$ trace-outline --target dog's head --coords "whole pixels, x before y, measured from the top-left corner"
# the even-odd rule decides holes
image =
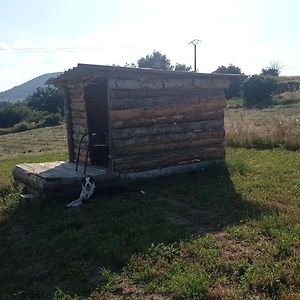
[[[85,177],[87,178],[83,178],[82,181],[82,188],[84,188],[88,191],[89,191],[93,188],[95,188],[95,181],[93,177]]]

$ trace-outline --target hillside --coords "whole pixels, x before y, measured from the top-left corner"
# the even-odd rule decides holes
[[[0,101],[4,101],[13,102],[24,100],[25,98],[31,94],[39,87],[43,86],[48,79],[59,75],[63,72],[57,72],[53,73],[49,73],[41,75],[37,77],[18,86],[16,86],[8,90],[1,92],[0,93]]]

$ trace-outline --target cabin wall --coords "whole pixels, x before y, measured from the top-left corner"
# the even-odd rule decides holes
[[[174,166],[224,159],[225,154],[224,145],[224,112],[225,102],[223,89],[229,86],[229,81],[218,78],[189,78],[185,77],[179,78],[170,77],[155,79],[151,78],[127,79],[110,79],[108,83],[110,107],[111,151],[113,170],[123,173],[137,172]]]
[[[86,108],[85,98],[84,85],[83,83],[73,83],[68,85],[68,91],[69,105],[70,111],[69,111],[71,122],[71,129],[68,133],[72,140],[72,150],[74,154],[74,158],[77,159],[77,157],[79,142],[86,129],[88,126]],[[80,161],[85,161],[85,156],[86,150],[82,149],[80,157]],[[85,144],[89,141],[86,137]]]

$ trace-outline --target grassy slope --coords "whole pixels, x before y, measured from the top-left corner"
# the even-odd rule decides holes
[[[171,295],[185,299],[219,298],[242,299],[258,296],[262,299],[281,297],[293,297],[300,294],[300,228],[299,224],[300,210],[300,152],[291,152],[283,150],[252,150],[227,148],[227,165],[200,172],[138,182],[123,183],[137,190],[144,190],[146,194],[131,192],[114,194],[112,190],[106,191],[91,203],[78,209],[66,210],[63,203],[56,201],[42,205],[25,205],[19,201],[18,188],[12,188],[8,194],[3,192],[0,198],[0,299],[69,299],[90,297],[96,299],[145,299],[147,294],[164,295],[167,299]],[[9,183],[9,170],[16,161],[29,160],[52,160],[57,157],[65,157],[65,150],[54,154],[50,134],[48,142],[50,153],[28,154],[2,159],[0,171],[1,182]]]

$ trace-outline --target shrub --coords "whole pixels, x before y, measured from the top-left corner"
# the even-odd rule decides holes
[[[13,126],[21,121],[25,120],[31,113],[30,109],[23,104],[19,103],[15,103],[17,104],[9,104],[4,107],[0,110],[0,127],[5,128],[7,128]]]
[[[61,114],[57,113],[52,113],[50,114],[45,116],[42,120],[39,125],[39,127],[47,127],[59,125],[63,122]]]
[[[12,129],[12,132],[20,132],[32,129],[34,128],[34,124],[32,124],[26,121],[21,121],[23,122],[20,122],[14,125]]]
[[[246,104],[248,106],[256,105],[262,102],[270,100],[271,96],[276,90],[277,86],[276,82],[273,78],[259,75],[253,75],[245,80],[242,84],[242,94]]]

